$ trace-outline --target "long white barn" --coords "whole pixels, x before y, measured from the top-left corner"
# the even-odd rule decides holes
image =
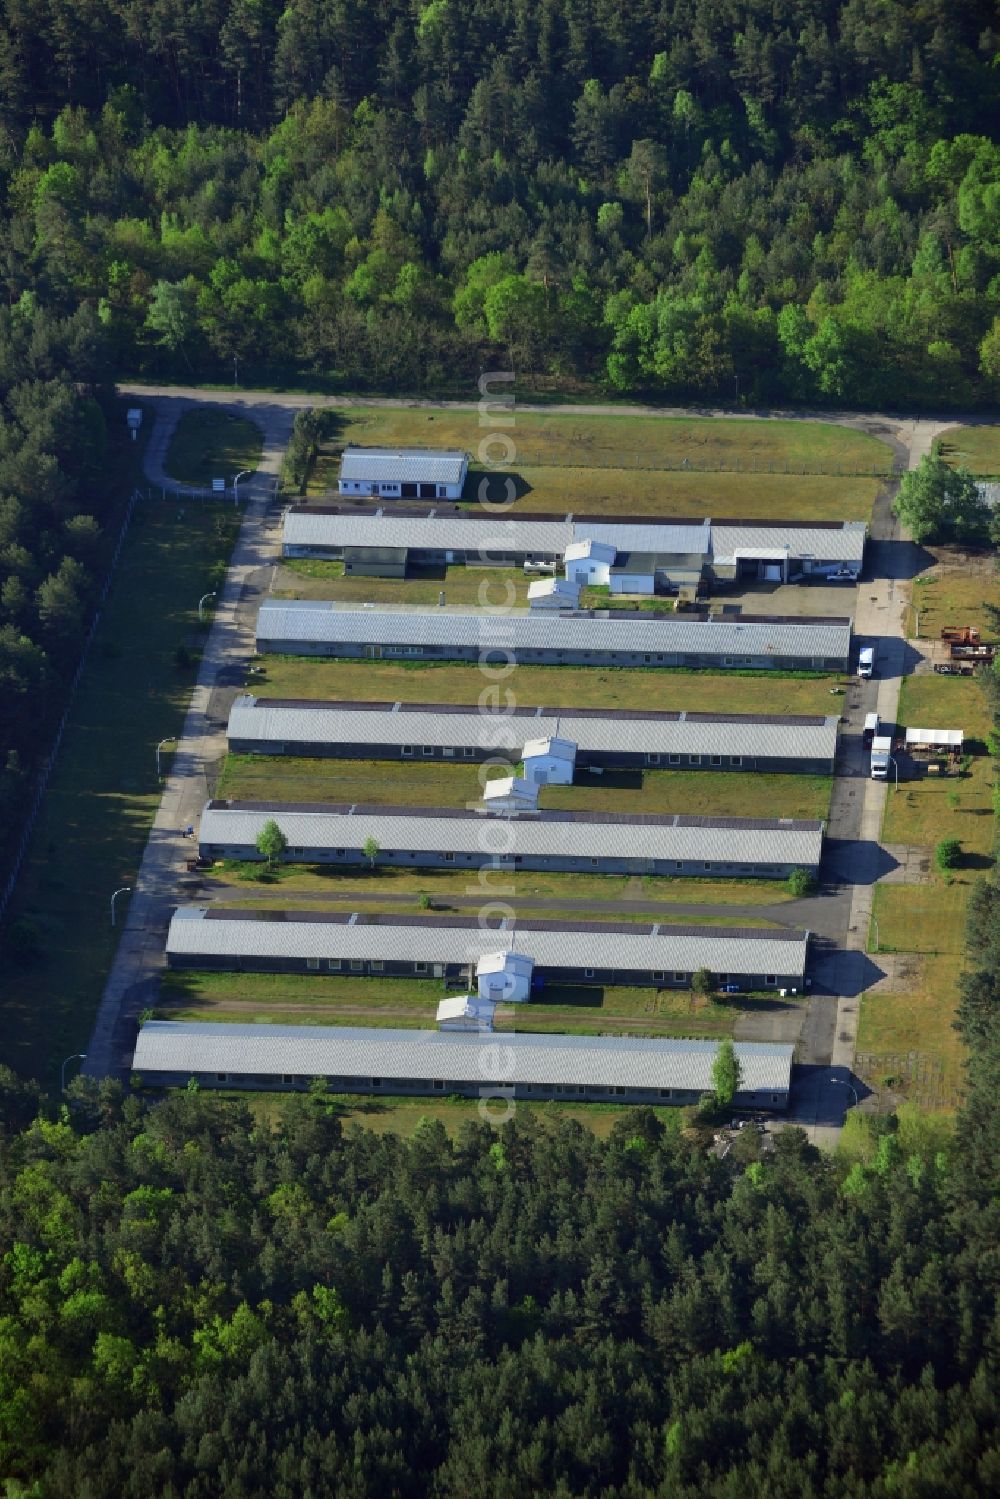
[[[783,582],[829,573],[857,578],[862,566],[867,529],[863,522],[795,523],[789,522],[689,520],[526,513],[508,518],[449,506],[423,513],[394,509],[355,509],[306,505],[290,507],[284,518],[283,551],[287,557],[323,557],[363,563],[365,554],[390,549],[403,553],[413,565],[468,564],[515,564],[525,561],[559,562],[571,546],[589,541],[611,546],[618,555],[644,554],[656,557],[666,574],[675,571],[671,559],[684,559],[683,570],[705,570],[718,583],[765,578]]]
[[[782,928],[735,928],[604,923],[519,922],[514,926],[484,926],[477,918],[377,916],[355,913],[241,910],[229,907],[178,907],[170,923],[165,955],[170,966],[229,970],[350,972],[463,979],[471,965],[497,950],[526,953],[548,977],[573,982],[687,987],[693,972],[705,967],[720,978],[752,990],[802,986],[809,933]]]
[[[466,609],[368,608],[328,601],[284,600],[265,603],[257,613],[257,651],[263,654],[297,654],[349,658],[398,658],[646,667],[712,667],[716,669],[788,669],[840,672],[850,669],[852,622],[847,618],[755,617],[689,620],[677,615],[611,614],[601,611],[546,615],[524,610],[499,615]]]
[[[822,852],[823,822],[809,821],[584,813],[557,811],[500,819],[460,808],[209,801],[200,816],[199,849],[202,859],[258,860],[257,839],[268,820],[275,820],[287,840],[286,861],[413,867],[476,867],[500,863],[513,868],[640,874],[783,878],[796,868],[817,869]]]
[[[268,699],[245,694],[235,698],[228,722],[229,747],[233,752],[336,757],[354,759],[484,759],[503,751],[518,761],[528,740],[561,739],[576,743],[578,768],[672,768],[832,774],[840,719],[834,715],[754,717],[748,715],[584,709],[524,708],[489,714],[472,705]]]
[[[139,1030],[132,1069],[149,1085],[185,1086],[193,1077],[201,1086],[299,1090],[322,1078],[333,1091],[391,1095],[457,1094],[491,1100],[502,1118],[504,1099],[519,1098],[680,1105],[692,1103],[712,1087],[712,1068],[719,1046],[713,1041],[522,1034],[484,1035],[447,1031],[149,1021]],[[734,1105],[772,1111],[787,1108],[794,1048],[787,1043],[735,1043],[741,1081]]]

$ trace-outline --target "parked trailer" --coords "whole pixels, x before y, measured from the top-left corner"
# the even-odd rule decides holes
[[[879,716],[877,712],[867,714],[864,722],[863,741],[865,744],[870,746],[879,732]]]

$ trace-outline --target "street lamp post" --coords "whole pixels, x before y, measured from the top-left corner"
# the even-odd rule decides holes
[[[875,950],[877,953],[880,949],[880,944],[878,918],[873,915],[872,920],[875,936]]]
[[[895,757],[890,755],[889,758],[891,764],[893,765],[895,778],[895,789],[898,793],[898,763]]]
[[[234,507],[238,508],[238,484],[241,479],[250,475],[254,471],[248,470],[239,472],[233,479]]]
[[[845,1079],[832,1077],[829,1081],[834,1085],[844,1086],[850,1089],[854,1098],[854,1106],[859,1107],[859,1096],[855,1087]]]
[[[160,740],[156,747],[156,767],[158,780],[161,779],[161,752],[164,746],[172,741],[169,735],[168,737]]]
[[[116,914],[115,901],[118,896],[126,893],[130,893],[132,887],[121,887],[112,894],[110,900],[111,922],[112,927],[116,927]]]
[[[204,623],[204,606],[207,600],[217,597],[215,591],[209,591],[200,598],[198,607],[199,619],[199,623]]]
[[[86,1053],[76,1053],[66,1058],[61,1065],[61,1092],[65,1092],[66,1087],[65,1078],[65,1069],[69,1062],[76,1059],[86,1059]]]

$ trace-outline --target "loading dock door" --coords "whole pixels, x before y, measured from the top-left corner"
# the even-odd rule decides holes
[[[778,564],[774,564],[768,563],[764,565],[763,574],[764,581],[771,582],[782,582],[782,567]]]

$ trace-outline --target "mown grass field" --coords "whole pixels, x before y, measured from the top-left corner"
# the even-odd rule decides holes
[[[838,714],[841,710],[841,678],[826,676],[782,676],[767,672],[751,675],[660,669],[518,665],[498,686],[475,665],[425,663],[405,665],[387,661],[318,661],[310,658],[269,656],[256,661],[253,675],[247,678],[247,689],[262,697],[337,699],[352,701],[416,701],[481,704],[485,711],[496,711],[492,701],[498,690],[504,706],[592,707],[619,710],[729,712],[760,716],[791,714]]]
[[[508,433],[522,461],[529,464],[616,468],[669,467],[687,462],[709,468],[724,464],[748,469],[752,464],[827,473],[889,465],[892,453],[884,443],[859,431],[824,422],[735,418],[674,417],[621,414],[530,412],[515,410],[513,423],[482,421],[476,407],[440,410],[396,408],[342,410],[336,445],[347,443],[456,447],[474,451],[491,430]]]
[[[513,425],[480,421],[476,408],[455,410],[342,410],[331,450],[320,455],[309,481],[309,494],[323,494],[336,485],[340,448],[346,443],[458,447],[474,453],[493,425],[513,444],[517,454],[509,466],[519,490],[518,509],[525,512],[550,509],[580,512],[813,519],[869,519],[878,485],[871,472],[885,473],[891,463],[891,451],[874,437],[830,424],[812,422],[515,412]],[[471,471],[465,496],[476,497],[483,471]],[[492,475],[495,492],[506,475]],[[498,446],[487,457],[500,457]]]
[[[528,606],[528,587],[534,579],[525,575],[521,569],[449,567],[434,571],[410,573],[405,579],[375,578],[360,576],[345,577],[342,562],[290,559],[279,568],[271,592],[274,597],[329,599],[371,602],[384,606],[396,603],[412,605],[438,605],[442,591],[449,605],[465,604],[475,608]],[[669,611],[669,600],[663,599],[659,606]],[[606,602],[593,607],[607,607]]]
[[[898,792],[889,787],[882,841],[934,846],[944,838],[958,838],[964,851],[962,865],[948,877],[936,872],[928,885],[880,885],[875,892],[874,912],[881,951],[914,956],[902,959],[905,975],[891,986],[863,996],[857,1050],[875,1059],[865,1064],[874,1080],[889,1074],[900,1080],[897,1090],[917,1099],[924,1108],[953,1108],[961,1092],[963,1049],[954,1025],[958,978],[963,962],[966,905],[973,881],[990,867],[994,852],[995,825],[991,794],[993,763],[983,752],[973,756],[968,776],[902,782]],[[927,727],[962,727],[968,738],[983,741],[990,725],[984,697],[976,680],[923,675],[905,679],[900,700],[900,721]],[[874,948],[874,922],[869,943]]]
[[[964,553],[955,548],[932,549],[937,560],[930,570],[914,579],[907,628],[909,636],[916,638],[918,625],[920,639],[937,640],[944,626],[974,626],[980,630],[985,641],[996,638],[985,615],[984,600],[1000,603],[1000,582],[994,555]]]
[[[902,781],[897,792],[892,785],[887,791],[883,836],[885,842],[934,846],[944,838],[958,838],[967,857],[966,867],[982,867],[992,857],[995,832],[991,794],[994,762],[983,752],[990,721],[983,692],[975,679],[924,674],[903,680],[898,717],[904,725],[939,728],[962,727],[967,739],[979,744],[979,752],[972,755],[969,773],[958,777],[926,777],[913,781]]]
[[[949,465],[967,467],[973,474],[985,476],[1000,476],[1000,425],[983,424],[966,427],[958,427],[944,433],[935,443],[935,450]]]
[[[955,1027],[955,983],[959,966],[955,954],[941,956],[916,956],[907,966],[907,971],[894,988],[871,991],[862,996],[856,1049],[859,1074],[873,1087],[888,1087],[934,1112],[950,1112],[957,1106],[963,1085],[965,1051]]]
[[[175,504],[154,501],[138,507],[119,564],[117,575],[77,698],[20,884],[13,915],[30,919],[40,930],[42,953],[37,961],[8,975],[1,1007],[5,1062],[50,1085],[58,1078],[58,1063],[71,1052],[85,1049],[118,934],[110,928],[109,897],[115,888],[132,884],[160,794],[153,749],[158,741],[179,731],[195,678],[195,667],[177,668],[173,654],[181,643],[197,644],[197,602],[214,563],[229,554],[235,535],[230,512],[209,506],[185,507],[181,518]]]
[[[447,901],[451,898],[509,891],[511,901],[544,898],[619,900],[623,898],[680,903],[711,902],[752,905],[778,904],[791,898],[784,882],[769,880],[704,879],[524,871],[485,870],[481,880],[476,870],[453,870],[372,868],[367,864],[351,869],[286,864],[270,872],[252,863],[235,870],[219,862],[211,870],[212,881],[249,896],[265,884],[290,901],[297,893],[343,900],[338,891],[349,890],[389,901],[407,902],[424,894]]]
[[[705,771],[652,771],[608,773],[600,777],[582,776],[573,786],[546,786],[540,793],[539,806],[552,809],[664,814],[680,811],[695,815],[808,818],[826,817],[832,785],[830,777]],[[371,761],[269,756],[228,755],[215,790],[216,796],[247,800],[368,802],[381,805],[462,806],[478,804],[481,789],[475,766],[441,762],[379,761],[374,774]]]
[[[223,974],[190,971],[165,973],[156,1011],[157,1018],[222,1022],[434,1028],[437,1004],[447,991],[440,980],[379,979],[299,974]],[[742,1006],[751,1007],[753,1001],[742,995],[732,1004],[700,1000],[687,991],[623,986],[549,985],[530,1004],[498,1007],[495,1026],[501,1031],[706,1037],[731,1035]]]
[[[208,487],[214,478],[224,478],[230,486],[234,477],[245,470],[254,471],[259,464],[262,450],[262,433],[254,422],[231,414],[218,407],[200,408],[183,413],[178,423],[168,449],[164,465],[166,474],[180,482]]]
[[[913,952],[962,955],[964,948],[965,911],[970,888],[975,876],[955,874],[947,884],[941,875],[925,885],[879,884],[874,891],[873,913],[878,929],[878,949],[873,926],[871,948],[881,952]]]

